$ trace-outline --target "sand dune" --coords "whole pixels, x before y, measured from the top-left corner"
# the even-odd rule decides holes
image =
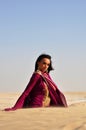
[[[85,103],[86,97],[86,93],[65,93],[68,103],[68,108],[51,107],[49,108],[37,108],[21,109],[14,111],[6,112],[1,110],[4,109],[6,107],[10,107],[14,105],[15,102],[19,96],[19,94],[0,94],[0,130],[16,130],[14,129],[21,130],[86,130],[86,101]]]

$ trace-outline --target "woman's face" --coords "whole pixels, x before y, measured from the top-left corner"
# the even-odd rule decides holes
[[[46,58],[43,58],[42,60],[38,62],[38,69],[43,72],[46,72],[48,70],[50,63],[50,59]]]

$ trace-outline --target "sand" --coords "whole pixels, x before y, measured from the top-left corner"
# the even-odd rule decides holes
[[[69,93],[65,93],[66,99],[67,97],[68,107],[66,108],[55,107],[45,108],[33,108],[21,109],[14,111],[7,112],[2,110],[7,107],[11,107],[14,105],[20,94],[10,93],[1,93],[0,96],[0,130],[86,130],[86,92],[67,92]]]

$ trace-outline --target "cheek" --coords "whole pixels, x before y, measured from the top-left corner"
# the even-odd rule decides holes
[[[46,68],[46,67],[43,63],[41,67],[42,68]]]
[[[45,67],[44,63],[42,66],[43,67]]]
[[[46,65],[40,64],[40,68],[44,68],[45,66]]]

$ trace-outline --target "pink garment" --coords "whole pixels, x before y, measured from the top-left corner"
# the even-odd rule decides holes
[[[65,97],[62,92],[58,89],[56,85],[52,80],[49,74],[50,73],[45,73],[41,75],[41,74],[35,72],[35,74],[34,72],[26,88],[17,101],[15,105],[11,108],[6,108],[5,111],[15,110],[18,109],[23,108],[27,108],[32,107],[30,108],[38,107],[42,107],[43,100],[44,96],[44,87],[45,87],[43,82],[45,81],[48,87],[50,99],[51,99],[49,107],[50,106],[55,106],[59,107],[57,106],[67,107],[67,103]]]

